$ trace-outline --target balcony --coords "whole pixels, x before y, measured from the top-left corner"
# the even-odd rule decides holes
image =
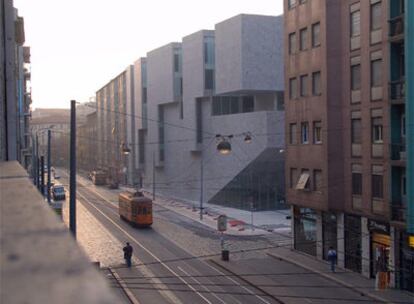
[[[391,220],[397,222],[402,222],[402,223],[406,222],[406,209],[404,204],[400,201],[396,202],[392,202],[391,205]]]
[[[401,165],[405,164],[406,158],[406,145],[401,143],[397,144],[391,144],[391,160],[401,162]]]
[[[405,102],[405,79],[400,79],[398,80],[390,81],[389,84],[389,90],[391,103],[396,104],[401,104]]]
[[[389,20],[389,38],[390,42],[402,42],[404,39],[404,15],[402,14]]]

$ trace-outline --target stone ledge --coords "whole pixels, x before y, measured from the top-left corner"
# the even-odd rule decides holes
[[[1,249],[0,258],[0,302],[7,303],[116,303],[117,300],[102,276],[98,272],[80,249],[66,227],[56,216],[41,196],[20,164],[16,162],[0,162],[0,245]]]

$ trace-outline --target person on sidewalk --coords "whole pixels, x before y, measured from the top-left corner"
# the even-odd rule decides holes
[[[329,261],[330,261],[331,269],[332,272],[335,272],[335,267],[337,258],[337,254],[335,248],[334,250],[332,246],[330,246],[328,252],[327,256]]]
[[[124,258],[126,262],[128,268],[132,267],[131,266],[131,262],[133,250],[133,247],[127,242],[125,247],[123,249],[124,254]]]

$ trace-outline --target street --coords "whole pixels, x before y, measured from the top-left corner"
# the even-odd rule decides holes
[[[262,248],[270,248],[281,242],[286,244],[287,238],[280,235],[274,235],[259,237],[229,237],[227,241],[231,252],[231,264],[219,261],[220,247],[218,235],[215,231],[160,206],[154,204],[154,225],[148,229],[137,229],[120,220],[117,209],[117,195],[120,190],[110,190],[95,186],[84,178],[78,177],[77,197],[79,210],[83,210],[96,219],[98,230],[104,230],[103,242],[111,241],[102,248],[94,237],[103,231],[90,231],[91,225],[83,225],[83,217],[78,217],[78,241],[89,243],[87,251],[93,261],[100,255],[99,251],[106,252],[100,261],[103,267],[108,267],[119,276],[139,303],[324,303],[353,303],[360,302],[375,303],[353,291],[294,265],[270,258]],[[128,240],[134,248],[133,268],[127,269],[122,259],[122,247]],[[112,276],[105,273],[113,289],[119,289],[119,286]],[[68,185],[68,174],[60,170],[63,185]],[[65,203],[64,217],[67,216],[67,203]]]

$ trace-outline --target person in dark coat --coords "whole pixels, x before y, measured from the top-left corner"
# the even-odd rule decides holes
[[[335,272],[335,267],[337,259],[337,254],[335,249],[331,246],[329,248],[327,256],[329,261],[330,261],[331,269],[332,272]]]
[[[133,247],[127,242],[125,247],[123,249],[124,254],[124,258],[128,267],[130,268],[131,266],[131,262],[133,251]]]

